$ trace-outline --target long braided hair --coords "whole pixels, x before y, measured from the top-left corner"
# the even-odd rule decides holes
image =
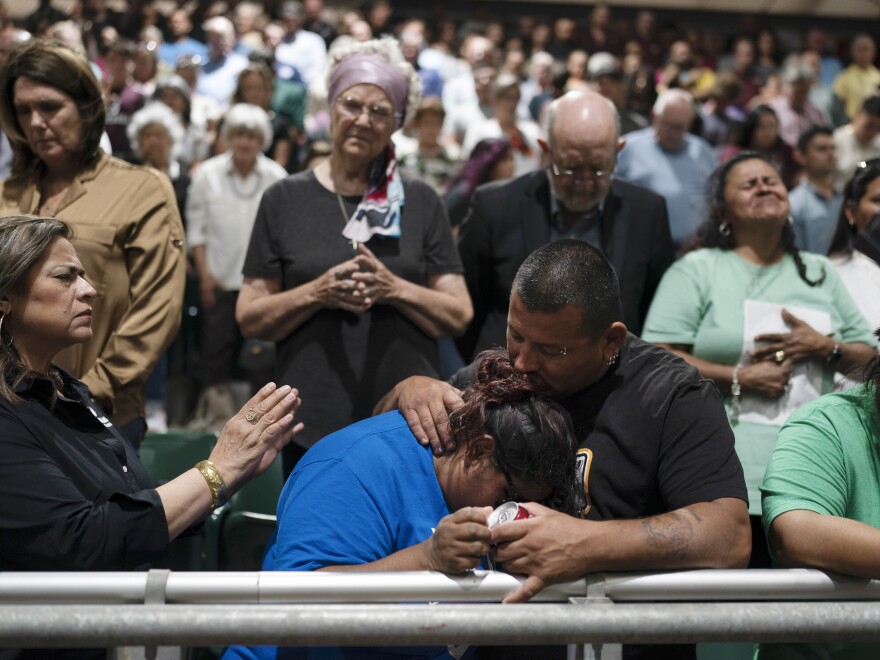
[[[770,160],[757,151],[745,151],[739,153],[716,169],[710,178],[708,184],[708,217],[698,230],[694,239],[686,246],[686,251],[702,248],[718,248],[731,251],[736,245],[733,231],[722,232],[722,226],[725,222],[726,203],[725,198],[725,190],[730,173],[737,165],[745,161],[756,159],[764,162],[776,169]],[[819,286],[824,282],[826,275],[824,266],[818,279],[810,279],[806,271],[806,266],[795,243],[795,232],[789,220],[783,227],[781,237],[781,245],[785,253],[791,255],[801,279],[811,287]]]

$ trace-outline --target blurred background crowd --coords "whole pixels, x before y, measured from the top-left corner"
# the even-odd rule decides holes
[[[392,136],[402,176],[423,179],[441,196],[456,236],[477,186],[547,167],[547,110],[553,100],[570,91],[589,88],[617,106],[624,140],[614,175],[652,190],[666,199],[673,245],[682,252],[705,217],[705,189],[714,168],[746,150],[760,152],[777,168],[789,192],[797,247],[828,255],[844,200],[844,187],[860,165],[880,155],[880,74],[874,37],[853,22],[702,14],[591,5],[514,5],[487,2],[463,8],[371,1],[364,4],[282,1],[79,0],[65,3],[40,0],[38,5],[5,1],[0,8],[0,67],[16,45],[38,37],[60,41],[86,56],[103,89],[106,117],[102,148],[118,158],[151,166],[169,175],[186,229],[189,257],[182,329],[146,387],[149,430],[161,432],[171,424],[211,427],[236,411],[228,383],[264,381],[272,366],[272,343],[251,341],[203,332],[233,318],[235,302],[221,293],[239,290],[248,235],[211,244],[205,227],[218,218],[218,205],[250,227],[263,191],[276,180],[319,164],[332,153],[325,73],[331,44],[393,35],[420,76],[423,96],[411,119]],[[6,136],[0,134],[0,180],[13,175],[13,151]],[[222,174],[231,162],[238,172],[234,188],[222,186]],[[450,341],[442,353],[447,371],[460,361]]]

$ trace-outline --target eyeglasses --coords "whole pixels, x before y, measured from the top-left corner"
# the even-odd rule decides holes
[[[555,162],[551,161],[550,166],[554,176],[571,180],[582,180],[587,177],[591,178],[594,182],[599,183],[609,182],[615,173],[615,169],[603,170],[593,170],[586,166],[583,166],[571,169],[563,169],[558,167]]]
[[[392,109],[381,105],[373,105],[369,106],[362,102],[349,96],[338,98],[337,103],[344,114],[348,117],[358,119],[365,110],[371,122],[375,122],[378,124],[387,124],[393,119],[399,118],[399,114]]]
[[[861,161],[857,163],[850,181],[846,187],[847,203],[858,203],[857,196],[863,185],[871,182],[877,175],[878,169],[880,169],[880,158],[874,158]]]
[[[864,160],[857,163],[856,168],[856,173],[862,170],[880,165],[880,158],[874,158],[872,159]]]
[[[502,444],[496,440],[496,448],[495,457],[498,466],[505,478],[507,485],[507,497],[503,498],[494,504],[492,508],[496,508],[509,501],[519,501],[519,494],[513,482],[511,474],[504,453]]]

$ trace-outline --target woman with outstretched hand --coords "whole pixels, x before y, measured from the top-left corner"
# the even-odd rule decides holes
[[[262,474],[302,425],[292,422],[299,403],[297,390],[268,384],[226,424],[210,456],[176,478],[156,488],[133,448],[94,401],[86,386],[53,363],[55,354],[92,338],[92,303],[97,296],[70,241],[73,230],[61,220],[31,216],[0,217],[0,469],[0,570],[131,570],[148,568],[167,548],[171,540],[207,516],[252,477]]]

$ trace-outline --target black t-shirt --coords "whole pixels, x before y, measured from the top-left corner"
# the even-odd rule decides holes
[[[629,334],[616,362],[601,379],[589,387],[561,401],[571,415],[579,441],[578,460],[579,479],[584,483],[585,517],[592,520],[632,519],[664,513],[695,503],[731,497],[748,501],[741,464],[734,450],[734,437],[719,395],[713,383],[700,377],[696,369],[667,351]],[[695,657],[694,645],[625,645],[623,657],[627,659],[686,659]],[[564,647],[505,647],[502,657],[515,660],[539,655],[546,660],[565,657]],[[475,379],[476,362],[455,373],[450,383],[463,389]]]
[[[399,381],[413,375],[439,376],[439,359],[436,341],[390,305],[377,304],[364,314],[322,308],[278,344],[278,362],[276,369],[278,382],[298,388],[304,403],[296,417],[306,425],[295,441],[306,448],[329,433],[371,415],[376,402]],[[361,198],[344,198],[345,216],[335,195],[320,184],[312,171],[291,176],[268,187],[261,200],[243,270],[245,277],[278,279],[285,291],[314,280],[332,267],[355,257],[357,253],[341,232]],[[430,275],[463,272],[442,203],[434,191],[422,181],[404,181],[405,203],[401,212],[401,238],[373,237],[366,245],[397,276],[423,286]]]
[[[747,500],[742,468],[734,449],[734,437],[719,395],[713,383],[700,377],[696,369],[667,351],[629,334],[617,361],[598,382],[561,401],[570,413],[579,439],[578,468],[585,487],[585,517],[594,520],[627,519],[656,515],[696,503],[730,497]],[[457,373],[450,382],[457,387],[466,387],[473,379],[476,367],[472,364]]]

